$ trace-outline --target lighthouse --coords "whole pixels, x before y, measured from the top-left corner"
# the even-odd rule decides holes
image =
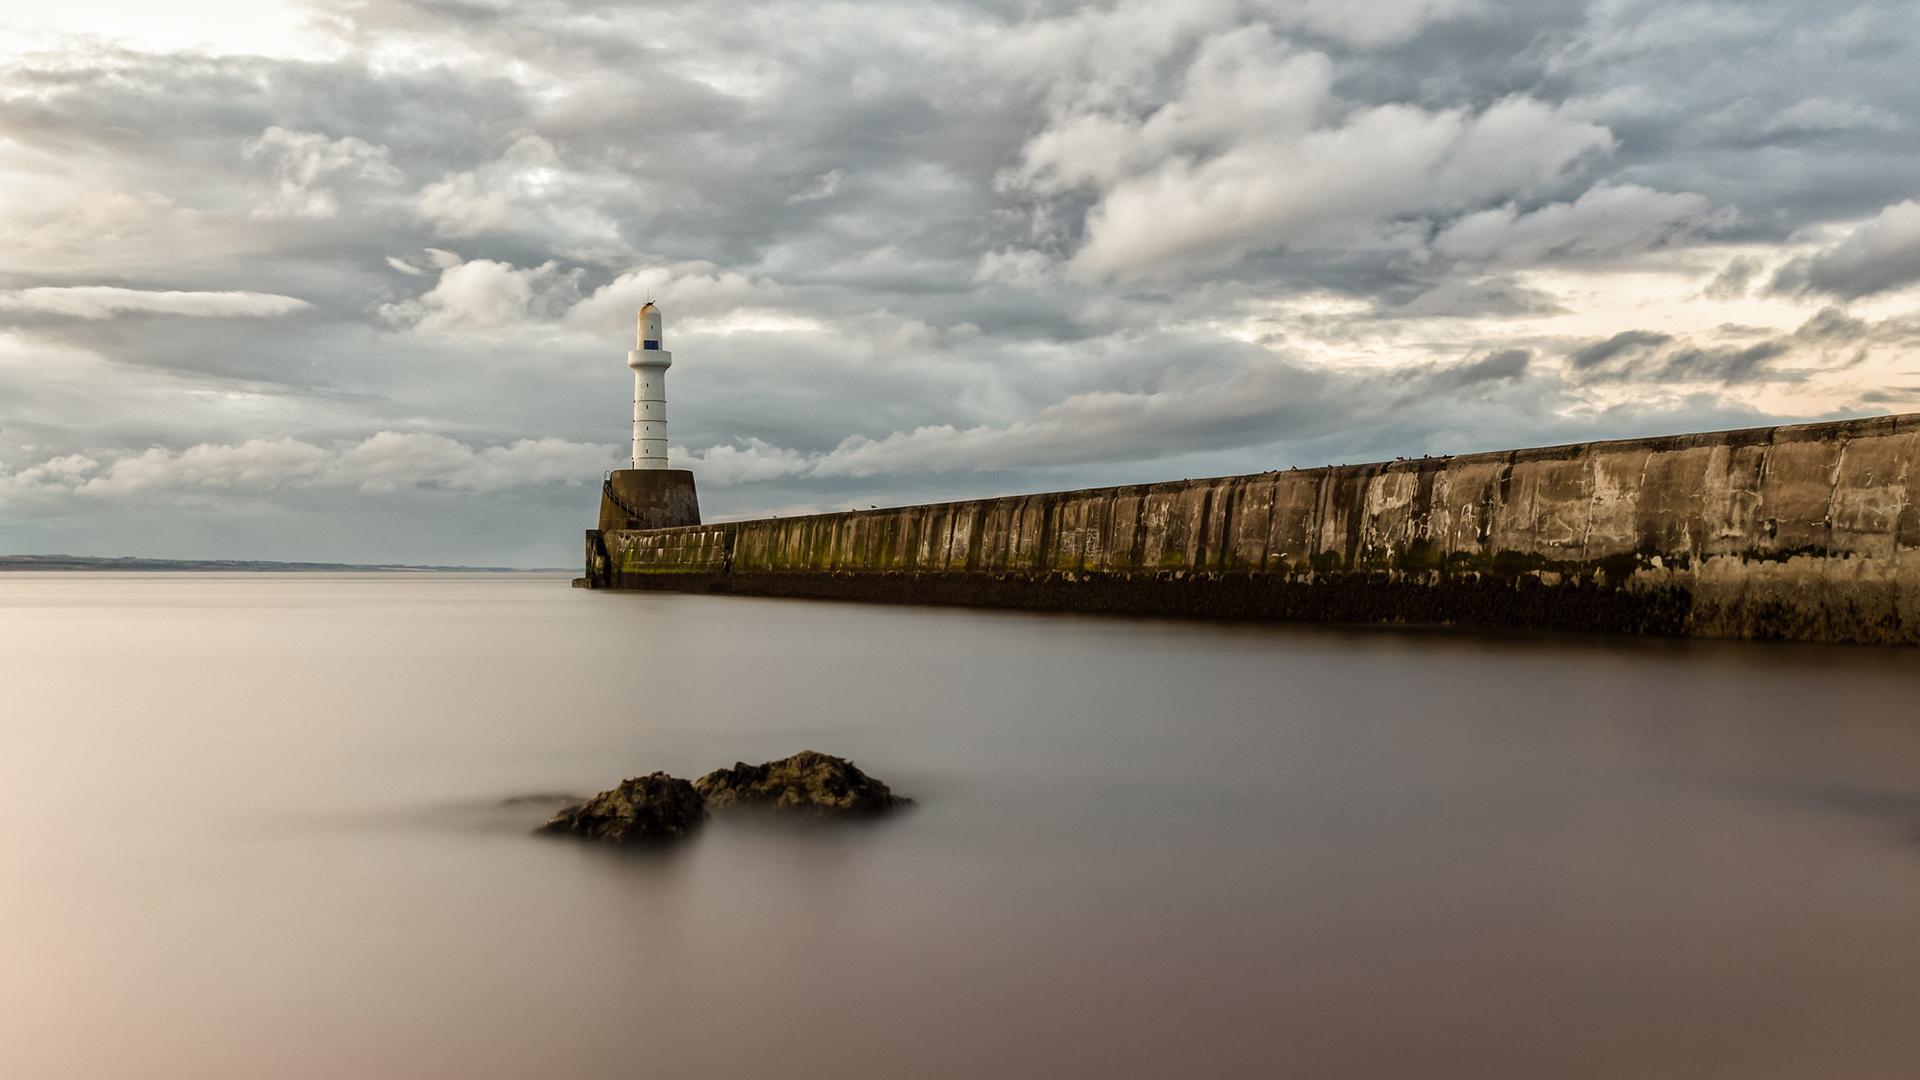
[[[650,300],[638,311],[636,345],[628,354],[628,365],[634,372],[633,417],[631,443],[631,468],[635,470],[664,470],[668,468],[667,454],[666,373],[672,362],[671,353],[663,348],[662,321],[659,308]]]
[[[689,470],[669,468],[665,378],[673,358],[663,347],[662,318],[659,308],[650,300],[638,311],[635,347],[628,352],[627,364],[634,374],[630,468],[613,470],[604,475],[597,528],[587,531],[586,575],[581,581],[593,588],[620,581],[620,560],[612,557],[633,541],[625,538],[644,531],[699,525],[700,520],[694,476]]]

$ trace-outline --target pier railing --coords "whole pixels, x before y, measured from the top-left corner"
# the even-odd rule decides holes
[[[637,523],[642,520],[643,516],[642,512],[631,505],[617,493],[611,481],[611,475],[607,474],[603,479],[603,497],[615,507],[628,517],[630,523]]]

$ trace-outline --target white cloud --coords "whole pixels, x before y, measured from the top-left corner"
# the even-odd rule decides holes
[[[590,206],[609,191],[631,187],[631,177],[585,173],[569,168],[552,142],[537,135],[524,134],[516,138],[498,158],[475,169],[451,173],[423,187],[413,202],[415,214],[444,237],[461,238],[503,231],[540,229],[556,236],[603,243],[618,230],[616,224],[579,207]]]
[[[388,322],[426,334],[455,334],[507,330],[545,323],[558,323],[599,336],[629,332],[637,309],[650,299],[659,303],[677,327],[713,332],[818,330],[819,321],[781,307],[787,293],[775,283],[720,269],[704,260],[665,264],[627,271],[585,297],[580,297],[581,268],[563,269],[556,260],[529,268],[489,259],[464,260],[451,252],[429,248],[425,256],[439,271],[435,285],[415,298],[384,305],[379,310]],[[427,272],[402,261],[395,268],[417,277]]]
[[[1026,143],[1019,167],[1002,177],[1001,185],[1051,196],[1081,188],[1101,189],[1179,154],[1225,149],[1246,138],[1295,140],[1310,130],[1328,104],[1333,76],[1331,60],[1319,53],[1294,53],[1263,26],[1250,26],[1215,35],[1203,42],[1186,73],[1181,92],[1141,121],[1124,112],[1068,112]]]
[[[1086,217],[1086,243],[1072,260],[1075,269],[1091,278],[1164,276],[1192,265],[1222,265],[1250,252],[1300,243],[1327,243],[1401,215],[1450,211],[1500,197],[1526,193],[1564,178],[1584,157],[1609,150],[1614,140],[1606,129],[1529,98],[1507,98],[1476,114],[1461,110],[1432,112],[1405,105],[1380,106],[1355,113],[1341,126],[1318,129],[1293,139],[1248,139],[1209,159],[1173,157],[1111,185]]]
[[[9,123],[0,152],[0,471],[46,495],[46,527],[0,510],[0,546],[100,544],[201,553],[420,556],[391,548],[430,526],[368,528],[406,495],[354,504],[361,484],[456,489],[552,457],[591,476],[620,455],[416,437],[421,432],[551,433],[575,444],[624,442],[633,310],[652,294],[678,343],[673,428],[719,512],[903,499],[1182,474],[1200,451],[1223,473],[1271,464],[1274,442],[1338,419],[1342,453],[1406,453],[1434,419],[1477,446],[1515,433],[1504,415],[1415,398],[1401,372],[1528,352],[1521,374],[1475,383],[1476,393],[1527,395],[1548,442],[1578,437],[1577,412],[1672,394],[1675,377],[1734,375],[1753,418],[1914,403],[1916,286],[1900,213],[1899,176],[1916,175],[1911,0],[1853,5],[1829,19],[1740,0],[1597,0],[1563,5],[1452,0],[1112,0],[1097,4],[819,5],[782,0],[741,19],[736,5],[685,4],[668,21],[607,3],[455,5],[329,2],[315,29],[338,62],[296,63],[203,50],[176,33],[173,54],[50,39],[0,69]],[[571,559],[574,542],[551,515],[579,492],[526,500],[432,496],[436,550],[550,545],[548,561]],[[1658,363],[1601,380],[1567,375],[1568,349],[1631,330],[1672,336]],[[188,504],[239,501],[252,457],[294,486],[252,500],[331,515],[293,529],[295,515],[205,515]],[[140,333],[75,317],[158,310],[265,315],[295,296],[321,309],[270,323],[182,317]],[[199,500],[61,498],[128,458],[115,484],[194,482]],[[1802,343],[1793,328],[1836,298],[1873,333]],[[1333,380],[1325,390],[1232,376],[1272,355]],[[290,435],[326,453],[303,481],[300,447],[215,450]],[[153,290],[229,288],[266,299],[164,296]],[[1747,363],[1741,350],[1777,339],[1793,352]],[[1738,207],[1740,229],[1719,231],[1721,207]],[[363,434],[408,432],[353,453]],[[29,293],[29,285],[127,290]]]
[[[443,236],[464,237],[505,228],[518,222],[519,214],[512,201],[503,193],[482,182],[476,174],[469,172],[447,176],[424,187],[416,203],[416,210],[421,217],[435,224]]]
[[[142,290],[111,286],[52,286],[0,291],[0,309],[55,314],[90,320],[105,319],[121,313],[163,314],[196,317],[276,317],[310,308],[306,301],[283,295],[245,291],[186,291]]]
[[[155,6],[129,5],[111,0],[66,0],[58,4],[23,7],[10,11],[0,31],[19,31],[19,53],[44,49],[46,37],[53,34],[83,35],[109,41],[125,48],[158,51],[209,49],[238,54],[320,58],[330,51],[310,45],[311,14],[300,6],[262,3],[257,0],[201,0],[194,9],[195,18],[181,19],[176,12]],[[7,57],[9,41],[0,33],[0,58]]]
[[[275,440],[255,439],[236,445],[199,444],[177,453],[154,447],[139,454],[117,459],[105,472],[79,483],[78,491],[91,495],[119,495],[155,489],[205,489],[265,491],[311,483],[329,463],[330,455],[321,448],[286,438]]]
[[[380,432],[356,444],[326,447],[290,438],[249,440],[230,444],[204,443],[176,451],[156,447],[103,464],[86,455],[65,455],[0,477],[12,489],[111,498],[170,492],[205,491],[257,496],[290,489],[334,488],[384,494],[408,488],[434,488],[466,492],[494,492],[522,486],[595,482],[604,470],[617,464],[613,447],[549,438],[520,440],[506,445],[474,446],[437,434]]]
[[[76,486],[99,468],[99,462],[81,453],[56,457],[11,474],[0,474],[0,490],[11,489],[19,491],[66,490]]]
[[[567,323],[599,334],[630,327],[638,309],[649,300],[658,302],[666,319],[673,320],[677,313],[698,313],[703,320],[720,323],[728,313],[747,308],[764,312],[781,304],[787,293],[775,282],[752,278],[735,271],[724,271],[706,261],[687,261],[628,270],[575,305],[566,314]],[[670,335],[674,328],[671,321],[664,328]]]
[[[407,487],[434,486],[463,491],[491,491],[531,484],[597,482],[602,472],[616,464],[609,447],[550,438],[520,440],[505,446],[474,447],[447,437],[433,434],[381,432],[337,456],[337,482],[357,485],[362,491],[385,492]]]
[[[519,268],[500,261],[484,259],[465,261],[434,248],[428,251],[441,271],[435,286],[417,298],[381,306],[381,314],[391,322],[428,334],[460,333],[515,328],[556,313],[573,299],[580,271],[562,271],[553,260],[533,268]]]
[[[1260,24],[1210,34],[1199,43],[1174,92],[1149,109],[1095,97],[1066,102],[1046,127],[1025,142],[1018,166],[999,175],[1000,189],[1073,205],[1091,196],[1081,246],[1070,261],[1071,270],[1087,279],[1171,277],[1188,270],[1226,265],[1251,252],[1302,244],[1352,245],[1355,239],[1404,217],[1449,213],[1498,199],[1520,197],[1562,181],[1584,160],[1612,150],[1613,134],[1577,110],[1513,95],[1481,109],[1430,109],[1399,103],[1352,109],[1334,98],[1334,62],[1320,53],[1297,51]]]
[[[733,444],[718,445],[699,450],[674,449],[675,466],[695,469],[701,482],[715,486],[756,483],[803,475],[814,469],[814,462],[797,450],[774,446],[757,438],[748,438]]]
[[[273,126],[241,145],[244,159],[266,161],[275,176],[276,186],[271,201],[255,210],[256,217],[332,218],[340,211],[334,184],[356,180],[390,184],[400,179],[400,172],[389,163],[389,149],[350,135],[336,140],[322,134]]]
[[[211,256],[245,246],[248,228],[223,221],[219,215],[180,206],[173,199],[151,191],[101,191],[75,186],[70,177],[0,169],[0,247],[11,265],[67,274],[101,272],[115,274],[177,272],[177,252],[188,249]]]

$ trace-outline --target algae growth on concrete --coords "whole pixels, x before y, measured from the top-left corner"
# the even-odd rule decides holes
[[[587,585],[620,589],[658,588],[887,601],[1312,621],[1387,622],[1907,644],[1920,643],[1920,517],[1909,484],[1920,472],[1920,414],[1628,440],[675,528],[596,530],[587,533]]]

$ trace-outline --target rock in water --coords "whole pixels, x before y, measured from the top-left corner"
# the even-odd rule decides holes
[[[700,778],[693,786],[715,808],[749,808],[799,816],[824,817],[875,815],[912,801],[892,794],[887,785],[865,774],[848,760],[812,751],[804,751],[788,758],[756,765],[737,763],[733,768],[716,770]]]
[[[559,812],[542,828],[542,832],[571,834],[617,844],[659,843],[684,837],[702,822],[706,815],[702,797],[691,783],[660,771],[646,776],[629,779],[577,807]]]

